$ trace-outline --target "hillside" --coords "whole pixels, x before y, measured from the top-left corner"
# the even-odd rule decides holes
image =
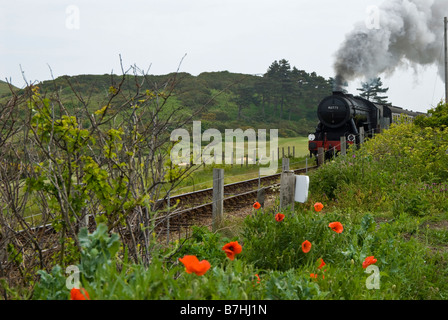
[[[170,98],[170,103],[183,106],[188,113],[206,106],[199,116],[202,123],[202,131],[212,127],[221,130],[228,128],[279,128],[279,136],[286,137],[305,135],[314,129],[317,122],[316,109],[320,100],[331,92],[331,79],[325,79],[314,72],[309,73],[290,66],[286,60],[281,60],[273,63],[262,76],[234,73],[226,71],[212,72],[204,72],[196,76],[186,73],[173,73],[165,75],[154,75],[142,76],[126,75],[125,80],[121,89],[129,95],[135,93],[138,85],[141,91],[148,90],[160,89],[174,82],[175,86],[173,94]],[[88,104],[91,111],[100,109],[107,101],[110,86],[118,85],[124,76],[105,74],[103,75],[88,75],[62,76],[55,79],[38,83],[41,92],[51,95],[57,93],[68,110],[75,109],[81,106],[73,91],[77,92]],[[11,95],[5,83],[0,83],[0,102],[6,100]]]
[[[10,89],[8,83],[4,82],[5,81],[0,80],[0,97],[4,95],[6,95],[10,93]],[[16,88],[13,86],[14,89],[18,89]]]

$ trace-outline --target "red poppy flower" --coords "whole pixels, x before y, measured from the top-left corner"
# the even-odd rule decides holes
[[[205,274],[210,268],[211,267],[210,263],[206,260],[199,261],[197,257],[193,255],[186,255],[182,258],[179,258],[179,261],[183,263],[186,269],[187,274],[188,273],[194,273],[199,276],[201,276]]]
[[[343,231],[343,225],[339,222],[333,222],[329,224],[329,227],[334,231],[337,233],[342,233]]]
[[[322,258],[320,258],[321,262],[320,266],[317,268],[320,269],[325,265],[326,265],[326,264]]]
[[[323,208],[324,207],[322,203],[318,202],[314,204],[314,208],[316,212],[320,212]]]
[[[72,288],[70,292],[70,296],[71,296],[70,300],[90,300],[90,298],[88,293],[84,288],[78,289],[80,288]]]
[[[259,285],[260,281],[260,278],[258,274],[255,274],[255,277],[257,278],[257,282]]]
[[[235,256],[236,255],[241,253],[242,251],[242,247],[243,246],[239,245],[237,241],[233,241],[235,242],[231,242],[223,246],[222,250],[224,250],[227,256],[230,260],[234,260]]]
[[[253,207],[257,210],[261,208],[261,204],[259,202],[255,202],[253,205]]]
[[[310,275],[311,278],[317,279],[317,276],[319,275],[312,273]]]
[[[302,244],[302,250],[304,253],[308,253],[311,249],[312,244],[307,240],[305,240]]]
[[[285,216],[284,214],[278,213],[275,215],[275,220],[279,222],[283,220]]]
[[[377,259],[374,258],[374,256],[368,256],[370,257],[366,257],[362,265],[363,268],[367,268],[368,266],[377,262]]]

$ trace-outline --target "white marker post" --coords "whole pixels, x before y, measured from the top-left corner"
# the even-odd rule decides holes
[[[295,190],[294,201],[302,203],[306,202],[308,198],[309,184],[309,177],[305,175],[296,175],[296,183]]]

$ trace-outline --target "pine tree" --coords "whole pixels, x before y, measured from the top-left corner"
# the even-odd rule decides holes
[[[293,86],[293,82],[291,76],[291,68],[290,63],[285,59],[281,59],[283,60],[273,62],[264,76],[271,81],[272,85],[273,95],[275,100],[275,105],[279,105],[280,107],[279,119],[282,119],[284,109],[290,97]]]
[[[361,88],[357,88],[357,90],[361,92],[360,96],[368,100],[373,102],[385,104],[389,104],[387,101],[388,96],[381,95],[385,93],[390,89],[388,88],[382,88],[383,84],[380,77],[379,77],[366,82],[361,82]]]

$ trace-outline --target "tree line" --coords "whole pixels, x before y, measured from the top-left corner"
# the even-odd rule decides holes
[[[140,75],[125,75],[121,92],[132,92],[135,81],[142,83],[141,90],[159,90],[174,75],[177,79],[176,87],[172,93],[169,104],[174,110],[181,105],[183,112],[187,115],[196,114],[196,120],[203,120],[202,130],[214,127],[220,130],[227,128],[279,128],[279,136],[288,137],[304,135],[314,130],[317,123],[317,106],[322,99],[332,93],[334,79],[321,77],[315,72],[308,72],[291,65],[287,59],[280,59],[271,63],[264,74],[256,75],[233,73],[227,71],[211,72],[204,72],[196,76],[183,72],[160,75],[145,74],[145,82]],[[51,81],[44,81],[38,84],[43,92],[57,92],[68,109],[79,110],[85,108],[72,92],[76,92],[90,101],[89,105],[100,107],[112,83],[122,82],[121,76],[104,74],[105,75],[89,75],[63,76]],[[387,96],[383,96],[389,88],[382,88],[381,78],[361,83],[361,87],[357,89],[362,97],[376,102],[387,103]],[[7,99],[11,94],[5,85],[5,90],[0,90],[0,101]],[[115,101],[124,103],[119,96]]]
[[[205,122],[203,129],[207,130],[207,120],[212,124],[223,127],[239,127],[250,126],[256,128],[260,126],[266,128],[280,127],[284,129],[279,135],[288,136],[305,135],[314,128],[317,122],[317,106],[321,99],[332,92],[332,80],[320,76],[315,72],[308,72],[292,66],[285,58],[271,63],[264,74],[256,75],[233,73],[227,71],[213,72],[204,72],[196,76],[183,72],[176,73],[177,85],[172,94],[170,102],[174,105],[183,105],[185,112],[192,114],[200,108],[199,119]],[[82,107],[73,92],[74,90],[94,104],[100,104],[108,94],[108,89],[111,83],[121,81],[121,76],[104,74],[105,75],[89,75],[63,76],[50,81],[44,81],[35,84],[40,87],[42,92],[48,92],[57,91],[67,107],[75,109]],[[146,75],[142,90],[151,90],[166,83],[175,74],[171,73],[166,75]],[[141,81],[141,75],[127,75],[121,91],[132,90],[134,81]],[[0,101],[6,99],[11,93],[0,93]],[[72,87],[66,85],[69,80]]]

